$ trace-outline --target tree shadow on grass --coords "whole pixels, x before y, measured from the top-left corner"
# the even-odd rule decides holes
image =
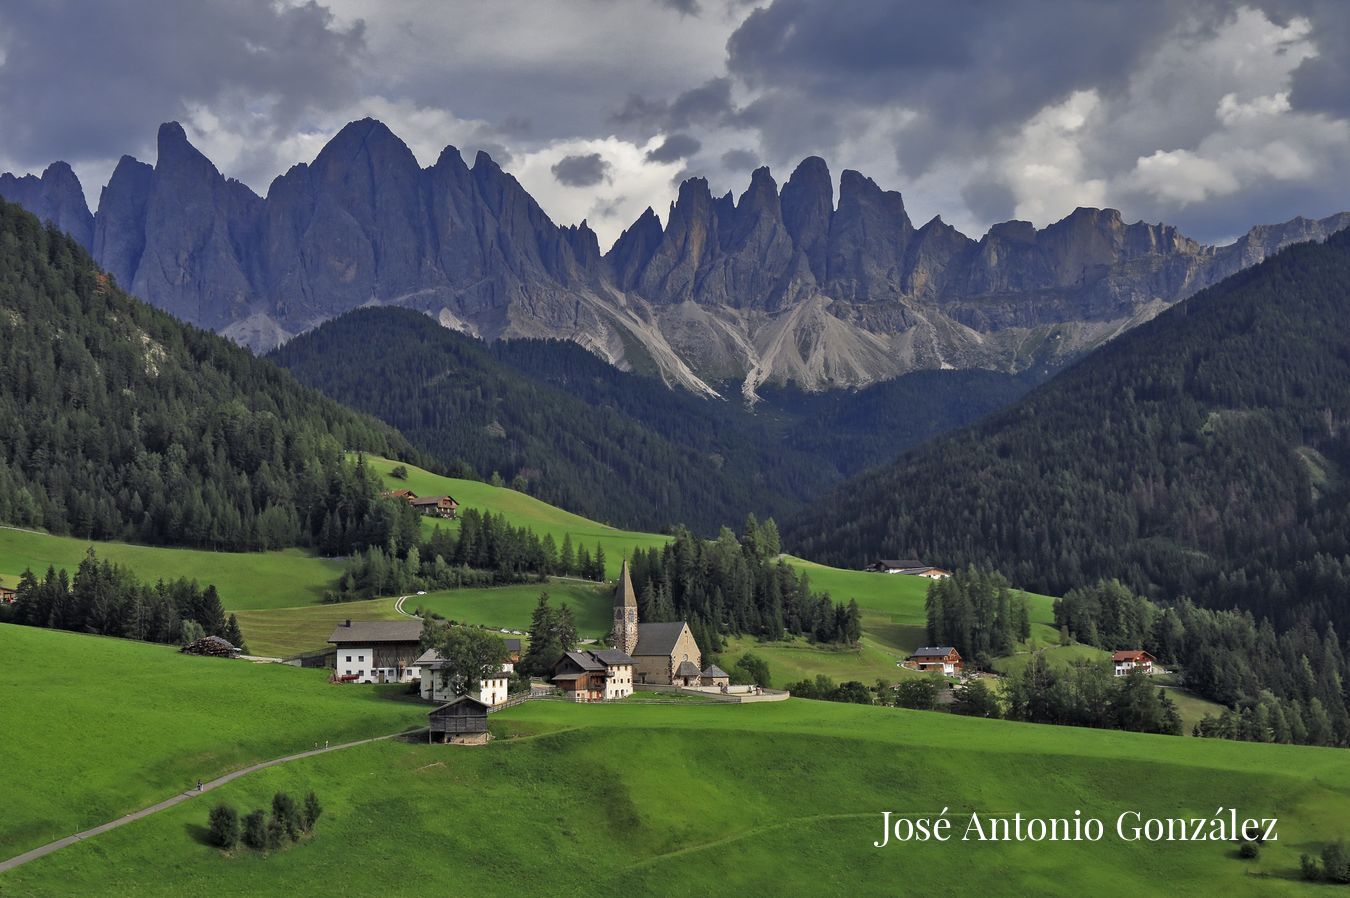
[[[189,822],[184,825],[184,829],[187,835],[195,842],[202,845],[210,847],[215,847],[210,839],[208,826]]]

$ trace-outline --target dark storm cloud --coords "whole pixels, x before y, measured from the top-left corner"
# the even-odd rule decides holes
[[[552,166],[551,171],[557,181],[568,186],[583,187],[597,185],[606,179],[611,168],[610,164],[598,153],[566,156]]]
[[[700,141],[686,134],[673,134],[666,138],[660,146],[646,154],[647,161],[665,163],[677,161],[693,155],[699,151],[702,145]]]
[[[180,0],[102,0],[98,3],[9,0],[0,9],[4,64],[0,71],[0,120],[5,121],[4,153],[36,167],[54,158],[115,157],[151,140],[160,121],[184,117],[193,103],[210,107],[227,99],[267,119],[276,135],[284,137],[307,108],[335,106],[348,101],[355,86],[352,60],[363,51],[363,24],[339,28],[329,11],[313,2],[287,7],[268,0],[233,0],[229,3],[185,3]]]
[[[964,3],[893,3],[870,0],[837,0],[829,5],[800,0],[778,0],[751,13],[728,41],[729,71],[766,91],[790,93],[807,102],[830,97],[832,105],[902,105],[941,116],[943,130],[985,130],[1021,121],[1076,89],[1092,87],[1115,89],[1179,18],[1179,2],[1111,3],[1063,3],[1056,0],[974,0]],[[1188,15],[1212,17],[1219,4],[1202,1],[1186,5]],[[933,152],[916,154],[928,160]]]
[[[629,95],[619,109],[610,116],[612,122],[631,127],[643,137],[656,133],[683,130],[697,125],[714,126],[729,120],[736,112],[732,99],[732,83],[729,77],[717,77],[699,86],[682,92],[668,102],[639,95]]]
[[[724,167],[733,171],[752,171],[760,165],[760,158],[753,150],[739,148],[726,151],[719,158]]]

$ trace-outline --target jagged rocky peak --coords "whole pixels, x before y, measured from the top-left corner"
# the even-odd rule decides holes
[[[806,255],[812,272],[817,280],[825,279],[827,245],[834,205],[833,183],[825,160],[817,156],[809,156],[799,164],[783,187],[780,199],[784,224],[795,245]]]
[[[0,174],[0,197],[23,206],[44,221],[49,221],[76,239],[85,248],[92,248],[94,225],[93,216],[90,212],[79,180],[69,165],[62,160],[49,165],[39,177],[29,174],[17,177],[10,173]]]

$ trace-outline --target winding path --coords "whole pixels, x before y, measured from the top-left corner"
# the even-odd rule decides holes
[[[49,843],[4,861],[0,861],[0,873],[6,872],[28,862],[54,852],[77,842],[85,840],[187,801],[248,774],[279,765],[325,753],[394,738],[418,731],[414,729],[306,751],[254,764],[226,774],[203,784],[201,788],[188,790],[151,806],[98,826]]]

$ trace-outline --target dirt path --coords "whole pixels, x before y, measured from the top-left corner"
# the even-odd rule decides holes
[[[306,751],[258,763],[229,773],[204,783],[200,790],[194,788],[153,805],[104,824],[49,843],[4,861],[0,861],[0,873],[6,872],[28,862],[54,852],[77,842],[85,840],[192,799],[250,773],[298,760],[325,753],[394,738],[417,730],[411,730]]]

